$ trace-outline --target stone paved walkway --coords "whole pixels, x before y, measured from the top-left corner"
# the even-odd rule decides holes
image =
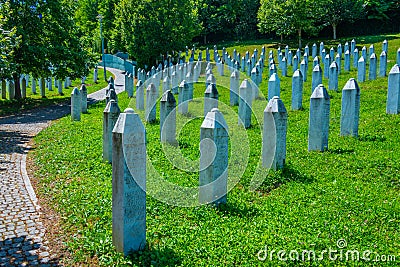
[[[26,157],[30,148],[28,144],[35,135],[48,126],[51,121],[62,117],[70,113],[70,105],[64,104],[35,110],[22,114],[0,118],[0,266],[60,266],[57,255],[51,255],[46,238],[46,230],[41,221],[40,216],[40,208],[37,203],[36,195],[32,187],[26,171]],[[106,68],[115,75],[115,88],[117,93],[124,91],[124,76],[118,69]],[[87,96],[90,104],[105,98],[105,88]]]

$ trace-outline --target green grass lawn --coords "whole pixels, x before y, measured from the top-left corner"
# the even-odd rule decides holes
[[[0,99],[0,116],[5,115],[13,114],[27,110],[33,109],[35,108],[49,106],[55,104],[64,102],[69,101],[72,90],[76,87],[80,88],[81,84],[81,79],[77,79],[72,82],[72,86],[63,90],[64,95],[59,95],[57,88],[55,88],[53,82],[53,91],[49,91],[46,87],[46,97],[42,99],[40,92],[38,83],[37,85],[36,94],[33,94],[31,88],[31,82],[27,88],[27,98],[19,100],[9,100],[8,91],[7,94],[7,99]],[[93,83],[93,71],[91,71],[86,80],[86,84],[88,92],[88,94],[99,90],[107,86],[107,82],[102,79],[103,75],[102,69],[99,69],[99,78],[96,84]],[[107,71],[107,78],[113,74]]]
[[[387,86],[387,77],[361,83],[361,106],[358,138],[340,137],[341,92],[329,91],[331,99],[329,151],[323,153],[307,152],[309,104],[311,89],[311,68],[309,68],[308,79],[304,84],[303,111],[291,111],[291,77],[281,77],[281,96],[288,111],[288,122],[286,167],[279,171],[268,171],[260,168],[262,115],[267,102],[263,97],[253,103],[253,126],[245,131],[237,126],[237,107],[229,107],[229,77],[217,77],[222,111],[230,128],[230,180],[233,185],[240,178],[228,195],[228,203],[217,208],[208,206],[186,207],[169,205],[161,201],[157,185],[160,176],[165,180],[181,186],[197,186],[199,173],[193,171],[199,159],[200,126],[203,121],[195,115],[202,113],[202,98],[205,88],[203,81],[195,85],[195,100],[189,105],[190,117],[177,116],[179,148],[169,147],[163,148],[159,141],[159,125],[147,125],[148,178],[147,217],[147,245],[145,250],[126,258],[115,252],[112,242],[111,215],[111,166],[102,161],[102,113],[106,104],[99,103],[89,107],[90,114],[83,114],[81,122],[71,122],[69,116],[59,120],[36,137],[36,148],[31,155],[38,169],[36,175],[40,180],[38,195],[44,197],[62,218],[63,234],[75,263],[84,263],[92,257],[102,265],[167,266],[320,266],[397,265],[400,260],[400,190],[400,116],[385,114]],[[381,52],[381,41],[386,37],[389,41],[388,73],[395,61],[395,53],[400,45],[400,35],[356,38],[359,48],[375,43],[376,54]],[[288,259],[290,250],[297,251],[301,260],[302,250],[314,250],[318,259],[324,250],[323,260],[307,261],[278,261],[279,250],[285,250]],[[357,250],[362,258],[364,251],[371,251],[370,258],[375,260],[377,255],[395,256],[398,262],[346,261],[346,250]],[[261,49],[262,43],[255,46],[246,43],[245,47],[239,44],[226,48],[230,52],[235,48],[243,55],[246,50]],[[129,106],[136,107],[124,93],[119,96],[119,104],[122,110]],[[357,77],[356,71],[339,75],[339,89],[352,77]],[[170,160],[181,153],[185,159],[184,166],[174,167]],[[249,189],[253,180],[265,178],[263,184],[253,192]],[[260,88],[263,95],[267,95],[267,67]],[[346,240],[347,246],[340,250],[337,245],[339,240]],[[331,255],[335,260],[329,260],[329,249],[340,251]],[[173,197],[174,192],[166,192],[167,197]],[[265,249],[268,257],[263,261]],[[324,78],[323,83],[327,87],[328,83]],[[143,111],[138,111],[143,120]],[[243,172],[239,178],[234,175]],[[240,155],[247,160],[241,161]]]

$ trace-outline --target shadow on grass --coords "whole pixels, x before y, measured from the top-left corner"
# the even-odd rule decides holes
[[[328,153],[341,155],[342,154],[351,154],[355,152],[355,150],[353,149],[344,149],[338,148],[336,149],[330,149],[327,151]]]
[[[169,248],[150,247],[148,243],[145,249],[141,251],[135,252],[130,254],[129,257],[132,261],[139,266],[179,266],[183,263],[181,257],[177,255],[175,251]]]
[[[262,185],[261,185],[257,191],[263,194],[267,194],[273,190],[281,186],[290,182],[295,182],[307,184],[314,182],[314,178],[306,175],[302,173],[296,168],[290,164],[286,164],[284,168],[280,170],[275,171],[271,169],[268,174]]]
[[[215,208],[223,214],[228,214],[232,216],[240,217],[241,218],[254,217],[258,216],[259,212],[260,211],[252,206],[242,205],[240,205],[240,206],[235,203],[229,201],[229,195],[228,198],[228,202],[224,204],[221,204]]]
[[[382,142],[386,141],[386,138],[387,137],[374,135],[366,134],[364,135],[359,136],[359,141],[366,142]]]

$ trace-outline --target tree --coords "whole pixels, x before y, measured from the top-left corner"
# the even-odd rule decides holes
[[[315,23],[317,18],[316,9],[316,1],[306,0],[260,0],[261,6],[258,14],[259,28],[260,32],[265,33],[275,31],[279,34],[288,35],[297,31],[300,49],[302,45],[301,41],[302,37],[302,32],[313,34],[317,33],[320,27]]]
[[[154,64],[161,54],[182,49],[186,46],[199,31],[197,20],[192,8],[192,0],[123,0],[118,3],[114,29],[112,37],[112,44],[115,48],[128,51],[137,61],[139,65]]]
[[[365,13],[362,0],[322,0],[318,2],[321,14],[327,14],[320,17],[323,18],[323,22],[328,24],[328,25],[332,26],[333,32],[333,39],[337,39],[337,27],[339,23],[343,21],[352,22],[357,19],[359,19],[363,17]]]
[[[43,0],[30,0],[24,1],[0,0],[0,26],[3,30],[3,37],[5,32],[15,32],[15,35],[19,42],[6,44],[5,48],[12,52],[6,55],[5,59],[9,64],[8,70],[2,72],[3,78],[12,78],[16,81],[18,81],[22,73],[29,73],[36,77],[46,77],[53,76],[60,79],[68,76],[72,78],[76,78],[87,74],[88,68],[92,62],[89,54],[82,47],[79,40],[74,21],[70,15],[72,13],[68,5],[63,5],[62,1],[56,0],[49,1]],[[15,99],[21,99],[20,82],[15,82]]]

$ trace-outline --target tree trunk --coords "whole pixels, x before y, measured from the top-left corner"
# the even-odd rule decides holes
[[[18,100],[22,98],[21,92],[20,81],[20,75],[16,73],[14,73],[13,76],[15,88],[15,99],[19,99]]]
[[[280,35],[281,41],[282,44],[283,42],[283,34]]]
[[[333,25],[332,23],[333,31],[333,39],[336,40],[337,36],[336,34],[337,26],[335,23]]]
[[[208,35],[204,34],[204,45],[208,44],[207,43],[207,36]]]
[[[299,49],[301,49],[302,45],[302,39],[301,41],[302,34],[302,30],[300,27],[298,30],[299,45]]]

